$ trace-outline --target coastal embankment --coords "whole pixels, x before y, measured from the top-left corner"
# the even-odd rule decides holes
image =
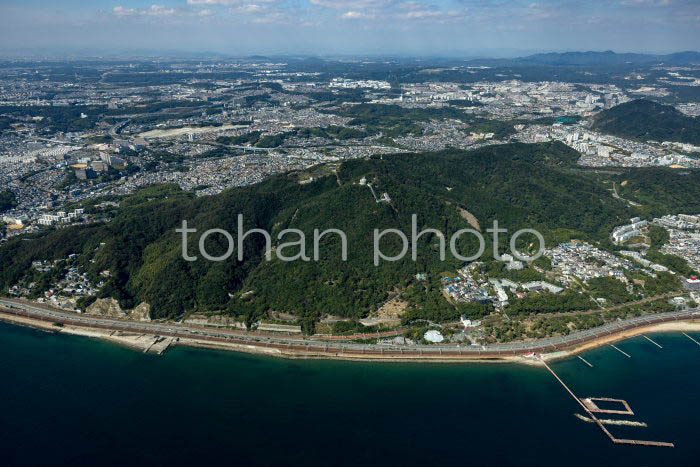
[[[404,346],[349,343],[320,340],[314,337],[282,336],[243,331],[184,325],[172,322],[141,322],[97,317],[55,309],[42,304],[16,300],[0,299],[0,320],[48,331],[103,339],[144,351],[163,352],[169,345],[183,345],[262,354],[290,358],[334,359],[367,361],[492,362],[514,362],[535,365],[541,364],[538,358],[525,357],[526,354],[540,354],[543,361],[549,361],[569,357],[593,348],[647,333],[683,331],[700,333],[700,310],[694,309],[680,312],[651,315],[610,323],[600,327],[559,337],[523,342],[482,346],[446,346],[424,345]]]

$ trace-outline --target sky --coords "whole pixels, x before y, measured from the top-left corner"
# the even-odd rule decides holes
[[[166,51],[194,53],[218,53],[237,56],[258,54],[457,56],[514,56],[543,51],[613,50],[619,52],[641,52],[662,53],[686,50],[700,50],[700,0],[541,0],[537,1],[507,0],[155,0],[0,0],[0,53],[18,55],[40,51],[58,54],[118,53],[132,51]]]

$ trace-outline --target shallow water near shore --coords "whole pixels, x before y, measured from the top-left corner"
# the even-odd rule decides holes
[[[635,417],[601,416],[646,422],[648,427],[609,426],[616,437],[675,442],[675,449],[613,445],[597,427],[573,416],[583,410],[546,369],[512,364],[453,364],[375,363],[285,359],[181,347],[172,348],[163,356],[148,355],[93,339],[47,333],[0,323],[0,444],[5,465],[63,465],[70,463],[97,465],[199,465],[215,463],[242,465],[378,465],[382,464],[590,466],[595,465],[695,465],[700,455],[698,420],[700,416],[700,347],[678,332],[650,336],[665,348],[659,349],[641,336],[615,344],[633,357],[629,359],[608,345],[582,354],[595,368],[590,368],[576,357],[551,364],[552,368],[578,396],[625,398],[635,413]]]

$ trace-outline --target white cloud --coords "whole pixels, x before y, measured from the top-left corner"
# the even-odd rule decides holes
[[[286,14],[279,12],[272,12],[267,14],[259,16],[253,17],[250,21],[251,23],[264,24],[275,24],[290,23],[290,18]]]
[[[248,23],[265,24],[273,24],[290,23],[291,19],[287,13],[278,9],[279,4],[283,3],[286,0],[188,0],[189,4],[214,5],[229,5],[228,12],[235,17],[246,17],[244,21]]]
[[[187,4],[192,5],[209,5],[213,6],[215,5],[230,6],[246,4],[248,3],[248,0],[187,0]],[[268,4],[276,3],[280,3],[285,0],[257,0],[258,3],[270,3]]]
[[[125,8],[122,6],[118,6],[113,8],[113,13],[117,16],[170,16],[176,13],[175,9],[165,7],[164,5],[158,5],[154,4],[149,7],[151,8],[143,9]]]
[[[620,2],[620,5],[625,6],[669,6],[673,4],[673,0],[624,0]]]
[[[430,21],[441,23],[448,21],[454,21],[457,17],[462,16],[465,10],[459,11],[446,11],[431,3],[413,0],[309,0],[311,4],[321,7],[344,10],[340,17],[346,20],[356,20],[367,19],[372,20],[385,19],[391,21],[401,20],[408,21]]]
[[[558,17],[562,15],[562,12],[555,7],[552,7],[543,3],[533,3],[528,6],[528,10],[522,15],[531,19],[538,19],[536,20],[548,19]]]
[[[415,1],[405,1],[401,2],[397,5],[399,9],[406,10],[424,10],[429,8],[434,9],[435,7],[431,5],[428,5],[424,3]]]
[[[407,13],[400,15],[402,17],[406,19],[418,19],[443,16],[443,13],[439,11],[427,10],[418,10],[416,11],[411,11]]]
[[[151,5],[150,9],[146,10],[146,14],[157,16],[167,16],[175,14],[175,9],[167,8],[163,5]]]
[[[374,8],[382,8],[394,3],[392,0],[310,0],[310,3],[317,6],[339,9],[345,9],[351,11]]]
[[[263,12],[266,8],[265,6],[256,4],[247,4],[245,5],[241,5],[236,7],[230,8],[231,13],[250,14],[254,14]]]
[[[118,16],[125,16],[132,15],[136,13],[136,9],[127,9],[122,6],[117,6],[113,8],[113,13]]]
[[[346,11],[342,16],[343,19],[374,19],[375,17],[374,15],[361,12],[357,11]]]

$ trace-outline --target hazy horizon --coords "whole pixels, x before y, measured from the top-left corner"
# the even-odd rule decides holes
[[[58,4],[45,0],[5,0],[0,7],[0,54],[14,56],[28,54],[105,55],[151,53],[173,54],[276,55],[376,55],[470,57],[512,57],[551,51],[605,51],[648,53],[666,53],[697,49],[700,37],[700,3],[692,0],[592,0],[583,4],[575,1],[465,0],[164,0],[149,1],[129,0],[66,0]]]
[[[275,59],[302,59],[347,60],[387,60],[444,61],[499,60],[517,59],[535,55],[553,53],[602,53],[611,51],[616,54],[667,55],[688,52],[700,53],[700,48],[693,50],[675,50],[656,52],[652,51],[604,50],[539,49],[529,50],[485,49],[478,51],[466,51],[462,53],[445,54],[393,53],[326,53],[254,52],[227,53],[203,50],[199,51],[190,51],[178,49],[121,49],[34,48],[19,51],[0,48],[0,59],[15,60],[25,58],[31,60],[70,60],[93,59],[118,60],[132,59],[136,60],[165,59],[183,59],[187,60],[208,59],[223,59],[242,60],[260,57]]]

